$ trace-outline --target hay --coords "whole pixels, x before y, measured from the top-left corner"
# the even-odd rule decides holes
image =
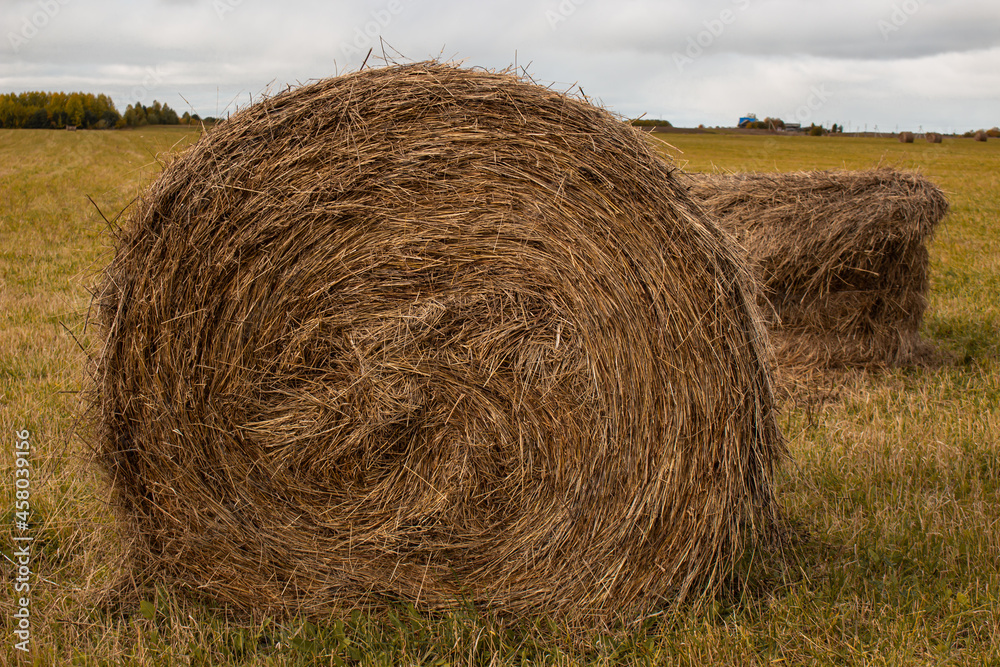
[[[980,142],[986,142],[988,138],[987,131],[980,130],[975,132],[974,137],[975,141]]]
[[[709,589],[726,578],[737,558],[773,527],[772,468],[782,449],[762,347],[763,331],[748,279],[723,234],[706,222],[668,167],[639,134],[603,110],[508,75],[424,63],[363,71],[286,91],[236,113],[169,166],[130,212],[97,296],[103,334],[94,403],[102,462],[137,572],[243,608],[315,614],[400,600],[439,610],[465,599],[505,614],[557,613],[582,623],[604,623]]]
[[[898,139],[900,143],[914,143],[914,133],[907,131],[905,131],[899,134]]]
[[[941,190],[917,174],[882,168],[868,171],[827,171],[772,174],[692,174],[692,191],[710,213],[744,245],[751,266],[763,286],[764,306],[778,363],[787,368],[817,368],[908,364],[921,349],[918,330],[926,305],[928,254],[926,245],[948,206]]]
[[[924,135],[928,143],[932,143],[939,144],[943,142],[943,135],[939,133],[929,132]]]

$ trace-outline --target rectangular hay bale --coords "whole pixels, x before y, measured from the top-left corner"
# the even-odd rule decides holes
[[[690,174],[694,197],[742,247],[761,288],[761,304],[767,318],[778,366],[790,367],[888,366],[908,363],[921,348],[918,331],[926,305],[928,282],[928,242],[948,207],[942,191],[917,173],[880,168],[860,171],[820,171],[785,173],[734,173]]]

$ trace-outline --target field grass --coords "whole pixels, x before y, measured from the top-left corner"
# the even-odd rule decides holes
[[[84,446],[74,428],[90,330],[84,329],[89,303],[86,287],[109,256],[105,223],[87,196],[110,218],[123,208],[158,170],[157,155],[192,142],[197,134],[178,127],[116,132],[0,131],[0,295],[5,321],[0,334],[0,419],[4,435],[0,471],[1,548],[7,590],[14,595],[15,477],[15,432],[30,431],[32,570],[30,655],[15,649],[13,605],[3,604],[1,663],[76,664],[715,664],[1000,665],[1000,254],[1000,142],[949,138],[941,145],[901,144],[889,139],[668,134],[663,149],[689,170],[779,170],[870,167],[879,163],[920,170],[947,192],[952,207],[932,246],[931,295],[923,336],[956,358],[950,366],[839,376],[828,385],[786,400],[781,419],[792,456],[779,477],[779,496],[794,531],[784,563],[764,563],[756,586],[708,607],[665,614],[635,628],[602,636],[579,636],[551,618],[515,626],[476,611],[431,617],[402,606],[380,615],[355,614],[322,622],[240,618],[168,591],[144,589],[141,601],[99,604],[96,595],[119,575],[120,545]]]

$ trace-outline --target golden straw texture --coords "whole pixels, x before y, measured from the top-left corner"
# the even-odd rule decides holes
[[[165,169],[121,227],[97,298],[103,335],[94,393],[99,448],[135,569],[238,607],[317,613],[402,599],[427,608],[448,608],[462,598],[507,614],[558,613],[584,623],[608,622],[710,589],[729,574],[735,560],[773,527],[772,469],[781,451],[755,298],[726,237],[704,219],[666,164],[637,132],[599,108],[512,76],[431,62],[364,70],[277,94],[235,114]]]
[[[927,244],[948,206],[942,191],[918,174],[886,168],[871,170],[728,174],[691,174],[692,193],[715,219],[745,248],[748,262],[760,282],[778,365],[793,367],[879,366],[907,363],[921,347],[917,332],[926,306],[928,259]]]

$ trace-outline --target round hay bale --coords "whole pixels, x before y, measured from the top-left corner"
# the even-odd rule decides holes
[[[508,75],[422,63],[361,71],[284,92],[237,112],[169,165],[127,216],[97,297],[104,335],[95,386],[100,450],[123,532],[131,537],[132,566],[169,583],[245,608],[314,614],[402,599],[426,608],[448,608],[463,599],[509,614],[555,613],[590,623],[646,612],[722,581],[742,552],[773,525],[772,468],[782,448],[762,346],[762,328],[745,274],[724,235],[704,219],[664,162],[637,132],[599,108]]]
[[[900,143],[914,143],[914,133],[908,131],[904,131],[899,134],[898,139]]]
[[[939,144],[943,142],[943,135],[939,133],[929,132],[924,135],[928,143],[932,143]]]
[[[988,138],[987,132],[983,130],[980,130],[975,132],[974,136],[974,140],[978,142],[986,142]]]

